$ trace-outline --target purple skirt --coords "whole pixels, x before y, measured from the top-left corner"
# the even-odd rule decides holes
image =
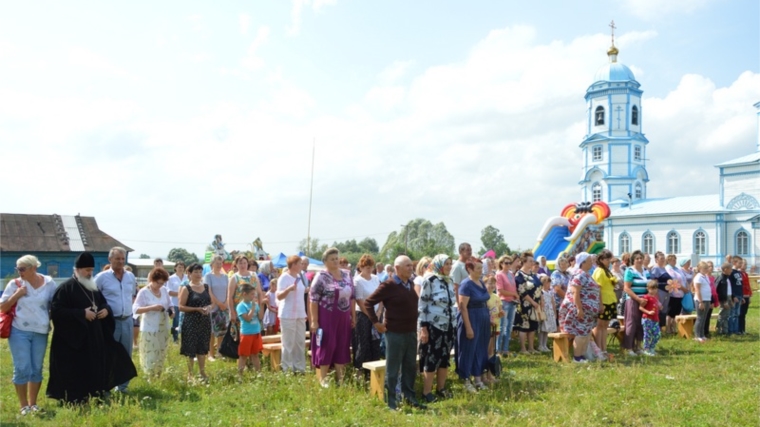
[[[352,337],[351,318],[351,312],[337,310],[329,311],[320,306],[319,309],[319,326],[323,330],[321,342],[317,347],[316,335],[311,337],[310,345],[312,354],[311,357],[312,366],[316,367],[321,366],[327,366],[347,364],[351,362],[350,347]]]

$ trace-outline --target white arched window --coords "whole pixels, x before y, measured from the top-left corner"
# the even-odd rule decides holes
[[[667,234],[667,241],[666,250],[667,254],[677,254],[680,252],[680,248],[679,235],[674,231],[672,231]]]
[[[642,199],[643,195],[642,186],[640,183],[636,183],[634,191],[634,200],[635,198],[637,200]]]
[[[749,255],[749,234],[744,230],[740,230],[736,235],[735,241],[736,249],[736,253],[739,255]]]
[[[601,201],[602,199],[602,187],[600,183],[594,183],[592,187],[592,201],[594,202]]]
[[[696,254],[701,255],[707,255],[707,245],[706,232],[699,230],[694,235],[694,250]]]
[[[643,235],[642,242],[642,251],[645,253],[650,254],[654,254],[654,248],[655,250],[654,241],[654,237],[651,232],[647,232]]]
[[[630,237],[627,233],[622,233],[620,236],[620,251],[621,255],[622,253],[631,252]]]

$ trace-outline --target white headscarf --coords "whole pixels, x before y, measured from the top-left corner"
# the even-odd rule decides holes
[[[580,269],[582,264],[591,256],[589,253],[585,252],[580,252],[582,253],[577,254],[575,258],[576,258],[575,269]]]

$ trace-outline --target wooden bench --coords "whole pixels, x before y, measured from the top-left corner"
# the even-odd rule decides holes
[[[377,396],[382,401],[384,401],[384,386],[386,366],[386,360],[377,360],[379,361],[365,362],[361,366],[370,372],[370,396]]]
[[[370,373],[370,396],[377,396],[380,400],[384,400],[384,387],[386,367],[386,360],[377,360],[379,361],[365,362],[361,365],[363,369],[367,369]],[[451,358],[456,354],[453,348],[450,353]],[[419,353],[416,358],[417,362],[419,362]],[[319,378],[319,369],[317,369],[317,374]]]
[[[570,362],[569,353],[569,338],[573,335],[565,333],[556,332],[554,333],[549,333],[548,337],[553,339],[553,357],[555,362]]]
[[[689,315],[679,315],[675,317],[676,323],[677,321],[678,336],[688,339],[692,338],[694,326],[697,316],[696,314],[691,314]],[[717,313],[710,315],[711,319],[715,319],[719,317]]]
[[[275,342],[271,341],[270,342],[263,344],[262,353],[263,356],[267,356],[269,357],[271,369],[276,372],[280,369],[281,361],[282,344],[280,340]],[[307,349],[310,345],[310,341],[307,334],[307,338],[305,341],[305,345]],[[278,335],[274,335],[270,337],[282,337]]]

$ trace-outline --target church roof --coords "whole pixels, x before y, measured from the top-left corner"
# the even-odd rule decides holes
[[[3,213],[0,216],[0,251],[15,252],[25,252],[33,254],[41,252],[79,252],[83,251],[96,252],[108,252],[113,246],[120,246],[132,252],[131,249],[108,234],[100,230],[94,217],[49,215],[9,214]]]
[[[746,165],[750,165],[756,163],[760,163],[760,152],[754,152],[754,153],[731,160],[715,165],[715,167],[741,166]]]
[[[721,207],[719,201],[719,196],[715,194],[708,195],[687,196],[657,199],[650,199],[634,202],[631,207],[625,206],[616,208],[610,213],[610,218],[635,217],[654,215],[675,215],[694,214],[715,213],[725,211],[725,208]]]
[[[618,62],[611,62],[599,68],[594,77],[594,82],[606,81],[613,82],[619,82],[636,81],[634,74],[626,65]]]

